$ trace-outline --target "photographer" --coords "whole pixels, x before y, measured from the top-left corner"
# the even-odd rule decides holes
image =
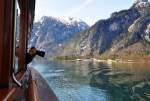
[[[42,57],[44,57],[45,53],[45,52],[37,50],[35,47],[31,47],[29,50],[29,51],[26,55],[26,64],[29,64],[33,59],[36,55],[38,55]]]
[[[32,47],[30,48],[28,53],[26,53],[26,64],[29,64],[33,59],[36,55],[37,51],[38,50],[34,47]]]
[[[30,51],[26,53],[26,58],[25,63],[28,64],[33,60],[36,55],[38,55],[42,57],[44,57],[45,53],[45,52],[37,50],[35,47],[32,47],[28,50]],[[19,47],[16,47],[16,56],[18,56],[19,52]]]

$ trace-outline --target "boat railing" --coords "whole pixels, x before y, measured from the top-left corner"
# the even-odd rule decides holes
[[[33,79],[32,73],[30,73],[29,79],[29,83],[28,94],[28,101],[40,101],[40,100],[37,87],[36,80]],[[29,71],[31,72],[33,71]]]
[[[29,101],[40,101],[40,100],[37,87],[36,80],[33,79],[31,71],[30,71],[29,75],[29,79],[28,84],[29,82],[28,86],[27,99]],[[3,100],[1,101],[13,101],[15,98],[17,101],[16,95],[17,97],[18,92],[17,94],[18,89],[23,89],[23,87],[22,87],[16,86],[18,87],[13,87],[10,89],[6,89],[0,90],[1,97],[2,97],[4,98],[0,98]],[[21,71],[21,72],[17,74],[16,78],[17,78],[19,82],[22,82],[25,77],[25,71]],[[2,95],[3,92],[3,96]]]

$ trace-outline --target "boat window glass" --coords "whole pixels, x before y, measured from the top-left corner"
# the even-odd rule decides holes
[[[19,43],[20,29],[20,10],[17,0],[16,0],[16,4],[15,13],[15,18],[14,22],[15,20],[14,34],[14,47],[15,45],[14,50],[14,67],[13,68],[15,73],[17,73],[19,69],[18,66],[18,57],[19,47]]]

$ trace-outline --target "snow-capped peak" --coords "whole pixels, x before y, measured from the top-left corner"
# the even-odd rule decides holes
[[[150,0],[136,0],[133,2],[137,4],[138,3],[145,2],[149,2]]]
[[[48,16],[44,16],[37,22],[44,23],[42,22],[48,20],[46,19],[51,20],[49,19],[54,20],[60,22],[66,25],[72,25],[79,24],[82,25],[80,24],[87,26],[85,27],[90,26],[85,23],[85,22],[78,18],[72,17],[65,17],[67,16],[57,17]]]
[[[150,0],[135,0],[134,3],[136,6],[137,7],[138,6],[143,7],[144,6],[148,6],[150,2]]]
[[[63,17],[65,16],[61,17],[57,17],[47,16],[43,16],[38,22],[42,23],[40,24],[45,24],[45,22],[49,22],[54,21],[53,24],[55,27],[56,25],[56,24],[60,23],[65,25],[68,26],[77,26],[82,29],[86,29],[90,26],[89,25],[80,19],[79,18],[69,17]]]
[[[72,17],[68,17],[65,16],[61,17],[57,17],[58,20],[63,23],[68,24],[74,24],[76,22],[84,22],[82,20],[77,18]]]

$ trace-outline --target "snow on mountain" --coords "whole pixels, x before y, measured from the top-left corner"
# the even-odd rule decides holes
[[[35,23],[34,22],[33,29],[30,42],[29,42],[31,46],[36,46],[38,48],[43,49],[47,51],[51,54],[57,53],[58,48],[63,47],[63,45],[73,38],[80,32],[81,32],[90,27],[84,22],[80,19],[75,18],[71,17],[60,17],[58,18],[45,16],[41,18],[41,20]]]

